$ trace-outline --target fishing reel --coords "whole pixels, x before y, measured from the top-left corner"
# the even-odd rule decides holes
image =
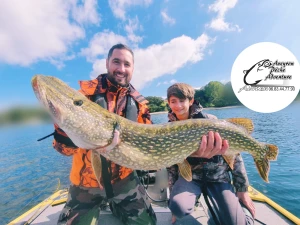
[[[167,170],[164,168],[157,171],[156,170],[152,170],[148,171],[142,170],[137,171],[138,176],[142,185],[144,186],[146,194],[147,194],[148,198],[154,202],[164,202],[168,201],[169,196],[168,179],[168,174]]]
[[[153,185],[155,183],[156,171],[157,170],[138,170],[136,171],[138,176],[140,180],[143,185]]]

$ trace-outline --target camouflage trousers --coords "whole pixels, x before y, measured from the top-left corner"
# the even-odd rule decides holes
[[[97,224],[100,211],[109,205],[112,212],[117,217],[126,225],[152,225],[156,224],[156,217],[152,208],[149,202],[146,198],[144,187],[141,185],[135,171],[126,178],[115,183],[113,186],[114,197],[107,201],[105,191],[98,188],[87,188],[79,186],[71,185],[69,191],[67,202],[61,213],[57,224],[62,225],[62,224],[71,225],[86,224],[84,225],[93,224]],[[99,223],[101,225],[101,220]]]

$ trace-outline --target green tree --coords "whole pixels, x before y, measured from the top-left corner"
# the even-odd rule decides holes
[[[205,94],[205,93],[204,89],[199,89],[201,90],[195,90],[195,97],[194,95],[195,100],[196,100],[204,107],[208,107],[208,100]]]
[[[204,94],[208,101],[208,106],[213,107],[222,107],[226,105],[226,104],[223,98],[224,92],[224,86],[221,82],[215,81],[211,81],[205,86],[204,90]]]
[[[237,97],[236,96],[232,88],[231,82],[229,82],[225,84],[224,89],[223,97],[222,97],[226,104],[226,106],[238,105],[241,104]]]
[[[155,112],[166,111],[167,109],[166,103],[163,98],[159,97],[151,96],[149,96],[145,98],[149,101],[149,103],[148,105],[150,112]]]

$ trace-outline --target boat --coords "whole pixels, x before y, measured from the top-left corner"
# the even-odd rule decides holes
[[[62,210],[67,199],[68,190],[65,189],[58,190],[43,201],[12,221],[7,225],[26,225],[30,224],[41,225],[51,225],[56,224],[61,211]],[[280,225],[295,224],[300,225],[300,219],[251,186],[248,189],[250,196],[254,203],[256,211],[255,225]],[[154,210],[157,218],[157,225],[172,225],[171,220],[172,215],[167,206],[167,202],[169,194],[168,188],[161,185],[154,181],[146,187],[146,192]],[[215,225],[213,219],[202,194],[192,214],[176,221],[173,225]],[[101,225],[122,225],[121,221],[113,215],[108,206],[107,209],[101,210],[99,217],[99,225],[101,220]],[[155,173],[150,175],[155,181]]]

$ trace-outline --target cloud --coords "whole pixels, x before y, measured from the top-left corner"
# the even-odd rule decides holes
[[[96,60],[98,56],[104,56],[106,57],[110,48],[114,45],[119,43],[126,44],[128,43],[128,41],[125,37],[116,34],[111,31],[107,30],[95,34],[91,40],[88,48],[83,48],[81,51],[81,55],[85,56],[89,62],[95,62],[98,60]]]
[[[76,22],[85,23],[99,23],[99,18],[93,8],[96,4],[94,0],[88,0],[82,5],[77,6],[77,0],[53,0],[49,1],[31,0],[23,1],[11,0],[9,1],[0,1],[1,14],[0,15],[0,61],[9,64],[14,64],[27,66],[38,61],[48,61],[53,63],[59,67],[63,67],[63,61],[71,57],[69,51],[70,47],[77,41],[85,37],[85,29]],[[75,17],[70,17],[71,14]]]
[[[97,77],[99,75],[107,72],[106,67],[106,59],[99,59],[94,62],[92,68],[93,66],[93,71],[91,73],[91,79],[93,79]]]
[[[128,23],[129,24],[125,25],[125,30],[127,34],[127,39],[134,44],[134,45],[139,43],[142,42],[143,38],[142,37],[135,34],[135,31],[141,30],[144,28],[139,23],[138,17],[137,16],[133,19],[128,19]]]
[[[170,85],[178,82],[176,81],[178,80],[173,79],[169,81],[166,81],[157,83],[156,87],[157,85],[157,87],[161,85]]]
[[[173,39],[166,43],[159,45],[152,45],[144,49],[138,48],[133,50],[135,55],[135,64],[134,75],[132,80],[132,84],[139,89],[143,88],[148,83],[157,78],[169,74],[173,74],[181,68],[189,64],[193,64],[198,62],[202,60],[204,56],[204,51],[208,45],[214,41],[205,34],[200,35],[196,40],[184,35]],[[93,70],[91,73],[91,78],[94,78],[101,73],[106,72],[105,59],[99,59],[94,62],[93,66]]]
[[[226,78],[228,79],[224,79],[220,80],[221,83],[225,85],[226,84],[232,80],[230,79]]]
[[[161,13],[161,15],[163,19],[163,23],[173,25],[176,23],[176,20],[168,15],[167,12],[167,10],[162,10]]]
[[[132,6],[143,5],[147,7],[148,6],[152,3],[152,0],[109,0],[109,5],[112,11],[116,18],[118,18],[124,20],[126,19],[126,10],[130,7]]]
[[[95,0],[85,0],[83,4],[84,5],[76,5],[76,1],[77,0],[73,1],[72,14],[74,19],[80,24],[84,24],[89,23],[99,25],[100,21],[100,16],[97,12],[97,1]]]
[[[173,84],[178,82],[174,79],[173,78],[170,82],[170,84]]]
[[[212,11],[217,13],[217,15],[216,17],[212,19],[212,21],[208,24],[206,26],[218,31],[236,31],[240,32],[241,30],[238,25],[231,24],[227,22],[225,22],[225,15],[228,10],[234,8],[238,0],[216,0],[213,4],[209,5],[209,11]]]

